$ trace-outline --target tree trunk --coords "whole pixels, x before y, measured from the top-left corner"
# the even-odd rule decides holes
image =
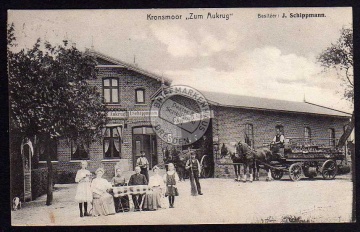
[[[47,166],[48,170],[47,183],[47,196],[46,205],[48,206],[52,204],[53,196],[53,183],[52,185],[53,179],[53,170],[52,165],[51,158],[49,150],[49,143],[47,140],[45,143],[45,153],[47,157]]]
[[[351,134],[355,125],[355,113],[353,112],[351,119],[347,125],[346,129],[343,134],[340,138],[338,143],[338,147],[343,147],[345,144],[347,140]]]
[[[39,167],[39,149],[40,151],[38,144],[39,143],[35,143],[35,139],[33,145],[34,153],[32,159],[32,169],[38,169]]]

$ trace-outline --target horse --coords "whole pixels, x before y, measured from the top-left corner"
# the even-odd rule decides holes
[[[185,165],[188,158],[182,154],[182,152],[180,152],[180,154],[177,155],[173,161],[174,164],[176,168],[176,170],[179,176],[179,180],[181,181],[181,180],[185,181],[185,174],[186,176],[185,169]]]
[[[270,162],[276,160],[277,160],[277,156],[273,154],[270,149],[266,148],[264,148],[256,150],[252,149],[248,144],[242,142],[238,142],[235,146],[236,153],[235,154],[235,158],[237,158],[232,160],[241,161],[244,165],[244,173],[242,181],[246,183],[246,171],[248,167],[250,176],[250,182],[254,181],[253,180],[253,171],[255,174],[255,180],[259,180],[259,168],[260,170],[259,164],[262,163],[264,164],[264,168],[267,172],[268,174],[266,180],[266,181],[270,181],[274,179],[272,178],[271,174],[271,170],[269,166]]]
[[[241,179],[241,164],[238,164],[243,162],[243,160],[241,158],[236,156],[235,153],[230,153],[230,157],[231,157],[233,163],[234,163],[233,167],[234,165],[235,174],[236,178],[235,176],[235,181],[240,181]]]

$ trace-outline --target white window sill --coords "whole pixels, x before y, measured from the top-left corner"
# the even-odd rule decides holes
[[[121,104],[119,103],[110,103],[112,104],[108,103],[102,103],[106,106],[117,106],[121,107]]]
[[[43,163],[41,164],[46,163],[47,163],[47,161],[39,161],[39,163]],[[58,163],[60,161],[50,161],[53,163]]]
[[[91,162],[89,161],[91,160],[71,160],[68,162],[73,163],[79,163],[83,161]]]
[[[148,104],[144,103],[137,103],[133,105],[137,106],[146,106]]]
[[[122,160],[120,159],[105,159],[101,160],[101,162],[118,162]]]

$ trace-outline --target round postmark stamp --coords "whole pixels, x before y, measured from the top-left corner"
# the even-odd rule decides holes
[[[210,123],[211,114],[209,104],[203,95],[197,90],[191,87],[182,85],[176,85],[164,89],[162,93],[155,98],[152,104],[151,109],[152,112],[157,112],[155,117],[151,117],[151,123],[154,131],[161,139],[167,143],[174,145],[188,145],[193,143],[200,139],[205,133]]]

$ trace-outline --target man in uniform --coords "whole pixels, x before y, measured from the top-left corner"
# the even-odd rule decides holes
[[[196,155],[194,151],[193,152],[192,150],[190,159],[186,162],[185,168],[190,171],[190,183],[192,186],[192,195],[196,195],[197,194],[193,192],[193,183],[195,180],[197,192],[199,195],[203,195],[202,191],[201,193],[201,188],[199,180],[200,174],[200,170],[201,170],[199,161],[196,159]]]
[[[276,130],[276,134],[271,143],[272,144],[272,148],[271,150],[273,154],[278,154],[280,158],[284,158],[284,144],[285,140],[284,135],[282,135],[280,130],[278,127]]]
[[[146,157],[145,156],[145,152],[143,151],[140,152],[141,156],[137,159],[136,165],[140,167],[141,169],[141,174],[145,175],[147,182],[149,182],[149,176],[148,171],[149,163]]]
[[[129,186],[140,185],[147,185],[148,183],[148,182],[146,178],[143,174],[139,173],[141,172],[141,169],[138,165],[137,167],[136,165],[135,170],[136,173],[132,175],[131,176],[128,183]],[[145,194],[133,194],[132,197],[134,203],[135,211],[140,211],[140,206],[143,198]]]

